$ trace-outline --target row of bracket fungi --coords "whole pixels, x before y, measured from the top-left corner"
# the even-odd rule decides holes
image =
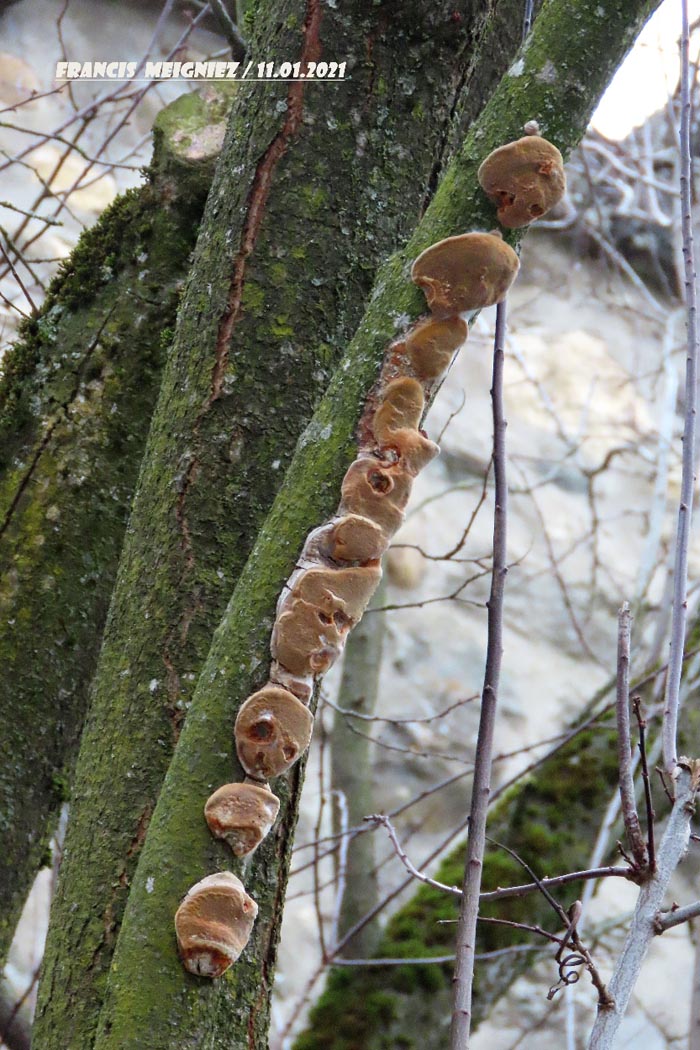
[[[337,515],[308,535],[296,568],[280,595],[271,640],[271,668],[268,683],[244,702],[235,721],[234,737],[239,760],[247,775],[243,782],[223,785],[208,800],[203,814],[213,835],[226,841],[237,858],[249,856],[272,828],[281,805],[267,782],[285,773],[309,746],[314,721],[309,706],[315,680],[326,672],[342,652],[349,631],[359,622],[381,578],[380,560],[401,524],[414,478],[440,451],[419,427],[427,394],[445,373],[456,350],[465,342],[469,328],[461,315],[502,301],[519,270],[518,257],[497,233],[474,232],[441,240],[420,254],[412,265],[411,278],[424,291],[430,312],[388,347],[378,382],[369,396],[359,429],[358,455],[345,473]],[[174,918],[179,950],[185,969],[202,977],[218,977],[236,960],[247,943],[258,909],[235,874],[223,872],[205,877],[188,891]],[[492,152],[477,172],[481,186],[497,206],[500,224],[510,228],[523,226],[546,213],[564,194],[565,180],[561,153],[529,124],[529,134]]]

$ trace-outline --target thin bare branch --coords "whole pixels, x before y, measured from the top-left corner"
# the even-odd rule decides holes
[[[503,643],[503,604],[507,563],[507,489],[505,435],[506,427],[503,402],[503,382],[506,323],[506,305],[504,300],[497,307],[492,380],[493,450],[495,497],[493,540],[493,564],[490,595],[488,603],[488,636],[486,665],[477,743],[468,836],[466,864],[456,946],[457,960],[454,979],[454,1003],[450,1039],[450,1050],[467,1050],[470,1037],[476,932],[486,832],[486,820],[491,792],[490,785],[493,742]]]
[[[663,729],[663,758],[667,772],[672,773],[677,763],[677,729],[682,662],[687,615],[687,570],[695,476],[696,421],[698,345],[696,279],[692,223],[692,187],[690,134],[691,102],[689,78],[689,37],[687,0],[682,0],[680,170],[681,220],[687,315],[687,351],[685,381],[685,419],[683,439],[682,476],[675,549],[673,602],[669,667],[666,683]]]

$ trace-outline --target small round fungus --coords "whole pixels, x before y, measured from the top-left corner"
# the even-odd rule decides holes
[[[497,235],[489,233],[469,233],[447,238],[431,246],[418,256],[413,265],[411,273],[413,281],[422,288],[431,311],[440,319],[463,311],[480,309],[500,302],[505,296],[519,269],[517,254]]]
[[[269,832],[278,814],[280,803],[267,784],[245,782],[224,785],[212,794],[205,805],[204,814],[210,830],[214,836],[227,842],[236,856],[241,857],[252,853]]]
[[[313,716],[307,707],[286,689],[268,684],[246,700],[239,711],[234,728],[235,743],[240,762],[248,775],[259,780],[268,780],[282,774],[296,761],[309,745],[313,726]]]
[[[188,891],[174,918],[179,951],[185,968],[190,972],[199,976],[213,978],[221,976],[230,965],[236,961],[247,944],[258,909],[254,900],[248,896],[241,881],[232,873],[224,872],[205,877]]]
[[[483,162],[478,171],[478,179],[485,192],[496,205],[499,222],[507,228],[516,228],[524,226],[546,214],[563,197],[566,187],[566,181],[562,156],[556,146],[538,135],[527,135],[493,151]]]
[[[333,524],[327,543],[327,554],[335,561],[363,563],[380,558],[388,548],[388,540],[378,525],[372,519],[349,513]]]
[[[416,374],[423,380],[432,380],[442,375],[448,367],[455,351],[465,342],[468,332],[468,326],[462,318],[454,316],[440,320],[435,320],[431,318],[421,322],[411,329],[406,338],[406,348]]]

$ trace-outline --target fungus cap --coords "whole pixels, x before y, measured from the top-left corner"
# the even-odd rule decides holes
[[[326,549],[329,556],[335,561],[363,563],[380,558],[385,552],[388,546],[388,539],[377,524],[369,518],[354,514],[348,514],[333,523],[328,536]]]
[[[302,574],[295,583],[292,593],[292,597],[307,603],[324,613],[334,621],[339,630],[347,630],[360,620],[369,602],[381,579],[382,573],[381,566],[378,561],[371,561],[366,564],[341,568],[325,568],[321,567],[310,569]]]
[[[381,401],[375,413],[373,423],[373,431],[376,439],[382,443],[392,431],[406,428],[417,428],[424,410],[424,395],[421,385],[416,379],[409,377],[400,377],[388,383],[382,394]]]
[[[405,344],[413,367],[417,375],[424,380],[430,380],[440,377],[447,369],[454,353],[467,339],[468,327],[462,317],[454,316],[439,320],[430,318],[415,325],[406,336]]]
[[[324,674],[339,656],[352,622],[341,609],[331,615],[322,608],[296,598],[290,603],[276,620],[271,641],[272,657],[293,674],[303,676]]]
[[[403,512],[407,504],[411,489],[412,478],[408,472],[389,466],[385,466],[374,457],[362,457],[354,461],[349,467],[343,480],[341,490],[343,511],[369,518],[377,524],[388,539],[393,535],[403,522]]]
[[[214,792],[207,801],[204,810],[205,819],[213,835],[227,842],[236,856],[242,857],[252,853],[269,832],[278,814],[280,803],[267,784],[244,782],[224,785]]]
[[[235,743],[240,762],[248,775],[259,780],[268,780],[285,772],[301,755],[309,745],[313,726],[313,716],[300,700],[285,688],[268,684],[246,700],[239,711],[234,728]]]
[[[258,911],[257,904],[247,894],[241,881],[229,871],[205,877],[190,889],[175,914],[175,926],[180,956],[186,969],[195,975],[212,978],[220,976],[240,955],[247,943]]]
[[[489,233],[469,233],[447,238],[431,246],[419,255],[413,264],[411,273],[413,281],[423,289],[431,311],[439,318],[489,306],[499,302],[504,298],[519,269],[517,254],[498,235]]]
[[[538,135],[527,135],[494,150],[484,161],[478,171],[479,182],[490,199],[497,205],[499,223],[508,228],[516,228],[524,226],[546,214],[563,197],[566,187],[566,181],[562,156],[557,147]]]
[[[395,456],[397,468],[414,477],[439,454],[439,446],[419,431],[415,429],[401,429],[390,433],[387,437],[387,443],[382,446],[381,452],[391,451]]]

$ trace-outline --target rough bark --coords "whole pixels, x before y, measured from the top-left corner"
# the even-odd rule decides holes
[[[172,121],[214,141],[229,101],[217,93],[205,102],[195,95],[184,96],[161,114],[156,130],[156,149],[146,185],[117,199],[79,244],[51,286],[39,315],[23,325],[20,340],[4,358],[0,392],[0,631],[2,733],[0,738],[0,957],[3,961],[31,882],[44,857],[53,821],[67,793],[131,500],[168,341],[214,167],[213,146],[193,159],[169,137]]]
[[[542,128],[567,152],[578,142],[601,93],[654,3],[609,0],[592,11],[585,1],[551,0],[542,10],[515,76],[505,76],[442,181],[434,199],[408,245],[381,269],[364,319],[302,439],[221,622],[203,667],[140,854],[108,979],[96,1044],[97,1050],[136,1050],[147,1030],[151,1047],[264,1047],[267,1043],[269,1001],[292,836],[303,768],[274,784],[283,801],[280,822],[245,868],[245,885],[260,907],[252,939],[244,955],[222,981],[212,983],[188,976],[178,962],[171,917],[187,888],[204,874],[231,865],[231,857],[209,836],[200,811],[210,789],[242,773],[232,754],[231,725],[238,705],[267,678],[269,637],[276,600],[310,526],[326,518],[337,503],[341,476],[354,454],[353,434],[365,397],[374,382],[387,342],[425,307],[408,278],[408,264],[428,243],[473,226],[493,225],[493,211],[478,190],[475,169],[488,151],[519,132],[526,119],[539,118]]]
[[[158,793],[214,629],[302,431],[359,316],[377,261],[408,233],[425,198],[435,163],[444,149],[453,106],[473,66],[490,8],[466,3],[367,5],[355,1],[325,6],[317,0],[279,0],[261,8],[251,53],[347,60],[351,79],[345,83],[241,85],[208,203],[149,439],[93,688],[91,712],[82,741],[63,867],[48,942],[34,1038],[37,1048],[90,1046],[125,900]]]
[[[332,790],[343,795],[347,827],[355,827],[368,815],[376,811],[373,801],[372,746],[367,732],[368,722],[335,710],[330,745]],[[377,699],[386,620],[384,616],[366,615],[350,636],[346,648],[338,697],[338,706],[346,711],[369,717],[374,714]],[[373,835],[364,834],[349,841],[343,878],[344,888],[339,912],[337,935],[342,938],[372,907],[378,900],[375,842]],[[348,942],[343,954],[347,957],[366,958],[372,953],[379,935],[377,924],[369,923]],[[383,604],[385,589],[381,584],[371,605],[378,608]],[[338,800],[334,799],[335,812],[334,831],[338,834],[342,829],[338,816],[340,809]]]

